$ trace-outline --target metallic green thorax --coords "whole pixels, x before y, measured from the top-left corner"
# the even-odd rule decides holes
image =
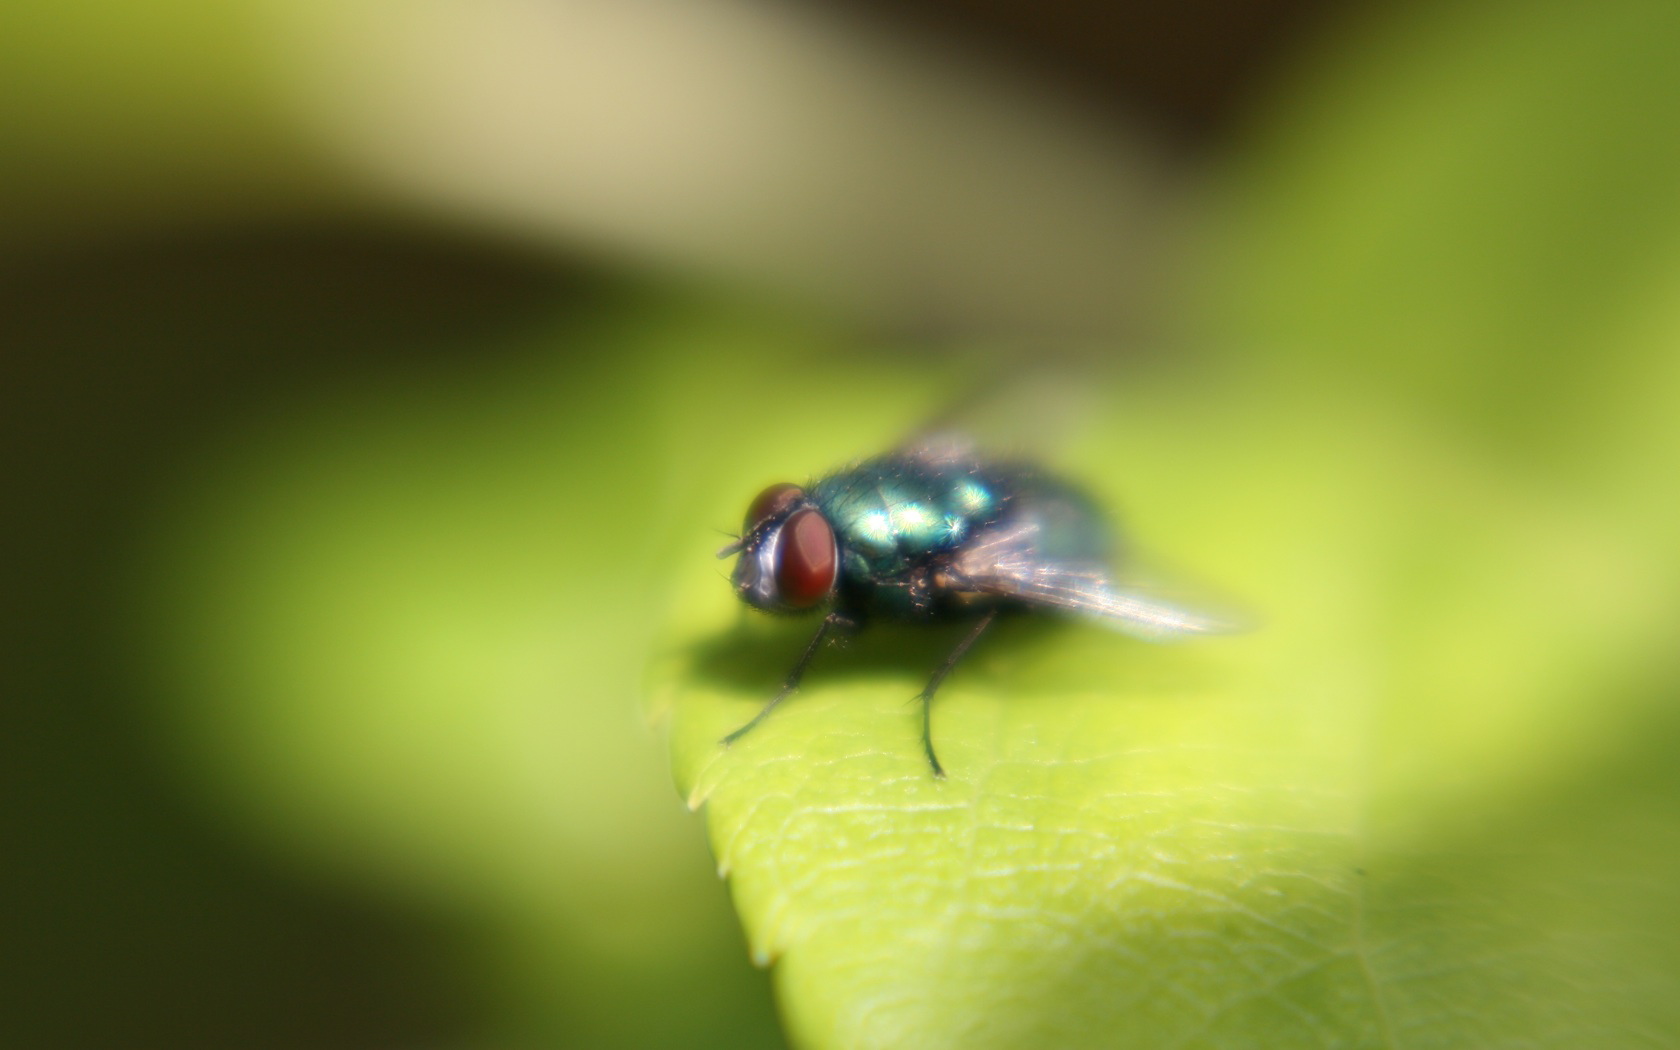
[[[961,461],[933,461],[915,456],[889,454],[820,480],[809,488],[810,498],[834,529],[841,559],[839,603],[863,614],[898,619],[932,619],[960,610],[930,586],[929,572],[965,544],[1029,508],[1037,515],[1052,510],[1039,543],[1053,549],[1040,552],[1082,561],[1104,562],[1109,554],[1107,532],[1090,502],[1077,491],[1022,467]],[[979,611],[988,605],[968,600],[960,611]]]

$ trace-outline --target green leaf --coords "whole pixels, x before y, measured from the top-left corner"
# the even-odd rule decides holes
[[[1245,455],[1240,425],[1180,442],[1158,430],[1104,446],[1122,463],[1129,448],[1170,456],[1183,478],[1134,476],[1136,499],[1163,500],[1145,541],[1174,536],[1173,554],[1222,569],[1267,611],[1268,623],[1251,636],[1156,649],[1080,625],[1001,628],[951,677],[936,706],[935,730],[950,779],[934,780],[919,750],[913,694],[952,641],[948,633],[889,630],[823,656],[799,694],[729,751],[717,740],[758,710],[794,657],[810,625],[739,629],[731,596],[696,542],[678,642],[657,679],[674,713],[673,759],[692,804],[705,803],[708,826],[758,960],[773,961],[795,1040],[810,1046],[997,1045],[1499,1044],[1549,1036],[1566,1046],[1603,1027],[1638,1029],[1620,983],[1638,974],[1629,926],[1600,922],[1601,895],[1623,877],[1660,894],[1674,868],[1673,777],[1641,738],[1674,739],[1667,693],[1605,678],[1662,674],[1659,624],[1673,624],[1673,573],[1641,579],[1651,548],[1627,548],[1615,519],[1497,491],[1498,474],[1463,480],[1467,465],[1413,432],[1372,440],[1352,418],[1302,425],[1272,419]],[[1641,831],[1641,845],[1594,841],[1614,862],[1602,870],[1575,857],[1593,796]],[[1652,942],[1652,973],[1674,974],[1673,950]],[[1456,505],[1479,480],[1494,490],[1477,504]],[[1242,482],[1270,469],[1270,492]],[[1238,552],[1214,550],[1226,530]]]
[[[656,707],[669,713],[678,784],[704,817],[757,960],[772,964],[790,1036],[803,1047],[1669,1046],[1680,1021],[1680,787],[1675,634],[1680,618],[1672,468],[1680,449],[1680,316],[1671,293],[1680,275],[1679,163],[1643,115],[1678,111],[1674,18],[1631,2],[1585,14],[1561,4],[1430,11],[1393,34],[1343,38],[1344,55],[1301,96],[1337,101],[1285,111],[1241,176],[1216,231],[1223,256],[1200,290],[1213,315],[1209,339],[1269,355],[1115,380],[1101,425],[1054,463],[1116,505],[1141,544],[1256,606],[1264,625],[1250,635],[1158,649],[1077,624],[1011,625],[986,638],[940,692],[933,727],[950,779],[935,781],[919,751],[914,695],[953,639],[945,633],[884,627],[820,657],[799,693],[731,750],[717,743],[767,701],[813,625],[743,619],[711,556],[715,535],[683,540],[669,635],[650,679]],[[792,388],[821,393],[798,418],[714,417],[706,465],[692,453],[696,518],[725,528],[758,488],[876,451],[949,380],[928,370],[838,364],[797,373],[739,360],[727,369],[733,404],[781,406]]]

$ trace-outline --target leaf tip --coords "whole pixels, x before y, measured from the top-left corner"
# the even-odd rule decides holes
[[[705,802],[710,793],[709,785],[697,784],[685,799],[686,806],[692,812],[698,811]]]

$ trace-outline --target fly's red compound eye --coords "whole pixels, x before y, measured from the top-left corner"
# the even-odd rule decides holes
[[[751,503],[745,518],[744,531],[749,532],[766,520],[781,513],[803,496],[803,490],[798,486],[787,482],[768,486]]]
[[[838,566],[838,554],[833,530],[820,512],[811,507],[794,512],[783,525],[777,552],[776,581],[780,601],[789,608],[802,609],[815,605],[828,596],[835,584]]]

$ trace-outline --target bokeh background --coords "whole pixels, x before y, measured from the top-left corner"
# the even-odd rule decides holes
[[[19,1047],[780,1046],[768,978],[752,967],[699,824],[682,806],[641,695],[685,532],[733,525],[684,516],[718,501],[701,465],[805,423],[800,361],[880,377],[868,415],[908,423],[973,376],[1049,357],[1237,405],[1243,384],[1330,397],[1353,377],[1477,463],[1453,481],[1513,517],[1538,492],[1522,557],[1571,559],[1560,619],[1593,644],[1564,680],[1602,683],[1640,717],[1593,729],[1562,784],[1621,768],[1639,885],[1675,871],[1674,666],[1674,508],[1675,284],[1680,212],[1676,17],[1662,5],[1197,0],[1194,4],[681,0],[605,4],[360,0],[83,0],[0,12],[0,356],[11,467],[6,780],[4,1043]],[[1394,630],[1428,635],[1438,583],[1424,542],[1393,567]],[[1539,651],[1516,633],[1503,649],[1457,653],[1451,668],[1500,686],[1502,669]],[[1675,958],[1654,948],[1643,972],[1656,990],[1672,986]],[[1393,422],[1356,411],[1344,421],[1371,448]],[[1676,908],[1620,919],[1675,930]],[[1347,529],[1370,526],[1358,506],[1326,509]],[[1541,609],[1550,576],[1511,599]],[[1560,715],[1535,738],[1576,733]],[[1489,719],[1451,711],[1476,737]]]

